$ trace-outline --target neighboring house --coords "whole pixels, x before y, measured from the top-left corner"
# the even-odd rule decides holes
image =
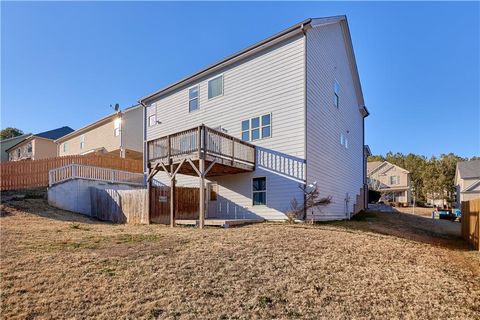
[[[455,180],[456,192],[456,202],[457,208],[461,208],[461,202],[470,200],[480,198],[480,160],[472,160],[470,161],[466,161],[458,162],[456,168]]]
[[[36,160],[53,157],[57,156],[57,149],[54,140],[59,138],[73,131],[73,129],[67,126],[31,135],[12,146],[6,150],[9,157],[9,161],[30,160]]]
[[[369,189],[378,191],[382,194],[381,199],[386,202],[396,202],[405,205],[409,205],[411,202],[411,180],[409,171],[402,168],[387,161],[372,161],[367,163],[367,167],[368,185]]]
[[[123,110],[115,112],[82,128],[79,129],[55,141],[58,146],[58,156],[79,155],[94,153],[107,154],[124,158],[139,159],[143,159],[143,110],[140,104]]]
[[[22,141],[29,137],[32,134],[30,133],[26,134],[6,139],[4,139],[0,141],[1,151],[1,162],[8,161],[9,159],[9,155],[7,151],[7,149],[8,149]]]
[[[364,200],[357,201],[364,187],[364,118],[369,115],[365,107],[346,16],[308,19],[160,90],[140,100],[145,107],[146,165],[152,170],[162,164],[164,168],[154,178],[166,184],[171,184],[164,170],[173,170],[181,160],[190,159],[194,164],[201,163],[203,153],[206,160],[205,169],[212,165],[207,177],[207,217],[260,217],[271,220],[284,220],[294,198],[301,205],[305,195],[299,186],[316,182],[321,196],[331,196],[332,203],[324,208],[306,211],[304,218],[319,220],[344,219],[362,209]],[[188,161],[180,170],[176,180],[177,186],[199,187],[199,178]],[[188,158],[196,152],[197,143],[200,150],[198,158]],[[201,123],[216,130],[201,131]],[[206,139],[208,152],[201,149]],[[254,158],[248,155],[254,149]],[[170,162],[175,165],[169,169]]]

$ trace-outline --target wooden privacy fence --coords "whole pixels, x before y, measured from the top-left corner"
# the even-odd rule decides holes
[[[175,219],[198,219],[199,211],[199,188],[176,187],[175,205],[176,211]],[[170,224],[170,187],[152,187],[150,193],[150,223]]]
[[[49,180],[49,171],[53,169],[66,166],[72,164],[76,164],[100,167],[140,173],[143,172],[143,164],[141,160],[126,159],[122,158],[104,155],[93,155],[77,155],[61,157],[57,157],[38,160],[31,160],[0,163],[0,190],[10,190],[31,188],[38,187],[44,187],[48,186]]]
[[[146,203],[147,189],[129,190],[102,189],[96,188],[90,188],[91,216],[106,221],[111,221],[115,223],[150,223],[170,224],[170,187],[151,187],[150,210],[150,218],[147,211]],[[176,187],[176,219],[198,219],[199,195],[199,188]]]
[[[129,190],[101,189],[96,188],[90,188],[91,216],[106,221],[111,221],[115,223],[149,224],[148,213],[146,209],[146,199],[147,189]]]
[[[461,206],[462,222],[462,235],[471,247],[475,250],[480,250],[480,198],[468,201],[463,201]]]

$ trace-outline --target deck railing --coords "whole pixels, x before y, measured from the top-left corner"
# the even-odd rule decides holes
[[[78,178],[82,179],[102,181],[114,183],[118,183],[144,186],[144,173],[136,173],[99,167],[75,164],[71,164],[51,170],[49,172],[49,186],[69,180]]]
[[[200,157],[203,153],[232,161],[236,161],[253,165],[255,165],[255,146],[232,136],[203,125],[201,126],[186,130],[156,139],[148,142],[148,161],[159,160],[167,161],[171,159],[179,158],[189,154],[196,154]]]

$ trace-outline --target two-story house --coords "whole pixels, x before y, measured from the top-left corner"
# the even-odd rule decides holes
[[[456,207],[461,209],[461,202],[475,199],[480,197],[480,160],[472,160],[468,161],[462,161],[457,163],[456,170],[455,178],[456,196]]]
[[[8,153],[9,161],[30,160],[36,160],[53,157],[57,156],[57,149],[54,140],[73,132],[73,129],[67,126],[31,135],[23,139],[22,139],[16,144],[8,148],[6,151]]]
[[[140,103],[145,106],[145,160],[150,176],[168,185],[176,171],[176,186],[201,187],[200,208],[203,197],[206,217],[229,218],[261,217],[270,220],[284,220],[294,201],[303,204],[304,193],[301,187],[316,182],[321,196],[331,197],[331,205],[305,212],[304,218],[318,220],[345,219],[354,214],[354,206],[364,186],[364,119],[368,114],[364,101],[346,16],[328,17],[329,18],[308,19],[253,45],[141,99]],[[364,207],[360,199],[357,211]],[[203,196],[203,186],[208,189]]]
[[[123,158],[138,159],[143,159],[143,110],[140,104],[120,111],[117,111],[56,140],[59,156],[76,155],[81,155],[93,153],[106,154]]]
[[[409,205],[411,202],[411,183],[410,172],[405,169],[386,161],[372,161],[367,163],[367,167],[368,187],[372,190],[378,191],[382,194],[381,199],[382,201],[400,203],[403,205]]]

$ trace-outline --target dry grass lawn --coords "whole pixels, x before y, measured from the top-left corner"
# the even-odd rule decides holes
[[[467,251],[457,235],[458,223],[435,221],[407,214],[373,214],[361,216],[361,221],[340,222],[314,225],[261,224],[229,229],[209,228],[202,230],[191,228],[170,228],[159,225],[139,226],[102,223],[74,214],[50,208],[40,198],[2,204],[1,231],[1,318],[38,319],[94,318],[105,319],[127,318],[132,319],[198,319],[305,318],[310,319],[329,318],[480,319],[480,254]]]

